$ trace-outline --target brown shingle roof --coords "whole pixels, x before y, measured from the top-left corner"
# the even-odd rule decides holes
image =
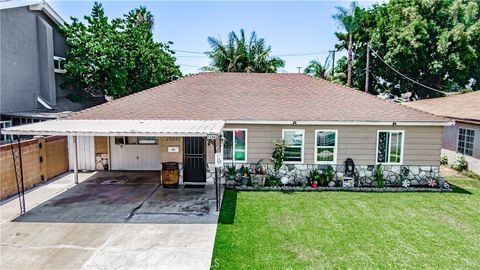
[[[407,106],[427,112],[442,116],[451,118],[467,120],[476,121],[480,122],[480,91],[476,91],[470,93],[453,95],[446,97],[436,98],[421,100],[413,102],[405,103]]]
[[[201,73],[196,75],[190,76],[122,98],[70,115],[67,119],[156,119],[219,120],[245,120],[286,121],[445,121],[444,118],[378,99],[374,96],[349,88],[303,74],[272,74],[250,73]]]

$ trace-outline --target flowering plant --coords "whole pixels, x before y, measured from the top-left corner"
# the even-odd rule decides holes
[[[402,185],[404,188],[408,188],[410,185],[410,181],[408,180],[403,180]]]
[[[436,187],[437,183],[436,180],[431,178],[432,179],[430,179],[427,181],[429,186],[432,187]]]

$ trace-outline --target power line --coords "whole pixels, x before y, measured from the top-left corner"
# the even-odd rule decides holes
[[[325,54],[329,54],[333,51],[319,51],[315,52],[304,52],[285,54],[274,54],[271,56],[280,57],[291,57],[308,56],[321,55]],[[177,52],[193,54],[198,54],[200,55],[190,56],[175,56],[178,57],[208,57],[207,53],[211,53],[209,51],[205,52],[194,51],[182,50],[172,50],[176,52]]]
[[[209,52],[206,52],[192,51],[184,50],[174,50],[172,51],[185,53],[196,54],[201,54],[205,55],[203,54],[207,53]]]
[[[448,94],[446,92],[430,87],[419,82],[413,79],[412,79],[405,75],[400,72],[389,64],[384,61],[379,55],[371,46],[367,45],[376,57],[379,59],[386,65],[391,69],[401,76],[410,81],[421,86],[430,90],[444,94]]]

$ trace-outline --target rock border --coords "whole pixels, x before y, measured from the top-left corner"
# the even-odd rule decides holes
[[[447,189],[436,188],[418,187],[410,187],[406,188],[402,187],[386,187],[382,188],[364,187],[319,187],[315,188],[309,187],[304,188],[302,187],[291,187],[287,186],[283,187],[274,187],[252,186],[227,185],[226,190],[247,191],[272,191],[295,192],[309,192],[336,191],[361,192],[452,192],[453,190],[449,188]]]

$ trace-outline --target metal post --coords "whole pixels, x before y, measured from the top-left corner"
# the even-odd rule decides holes
[[[219,211],[219,197],[218,180],[218,169],[215,165],[215,180],[216,198],[216,211]],[[216,139],[213,140],[214,148],[214,156],[217,152],[216,150],[216,146],[217,140]]]
[[[108,152],[108,171],[111,171],[111,143],[110,141],[111,137],[109,136],[107,136],[107,140]]]
[[[18,143],[18,147],[16,152],[14,149],[14,143],[12,140],[11,146],[12,156],[15,173],[17,190],[19,199],[20,209],[20,215],[21,215],[25,214],[26,210],[25,201],[25,191],[23,175],[23,165],[22,158],[21,145],[21,141],[20,137],[17,137]]]
[[[77,146],[77,136],[73,136],[73,147],[74,167],[74,176],[75,184],[78,184],[78,167]]]
[[[369,89],[369,71],[370,53],[370,47],[369,43],[367,43],[367,47],[366,64],[366,69],[365,86],[365,93],[368,93]]]

